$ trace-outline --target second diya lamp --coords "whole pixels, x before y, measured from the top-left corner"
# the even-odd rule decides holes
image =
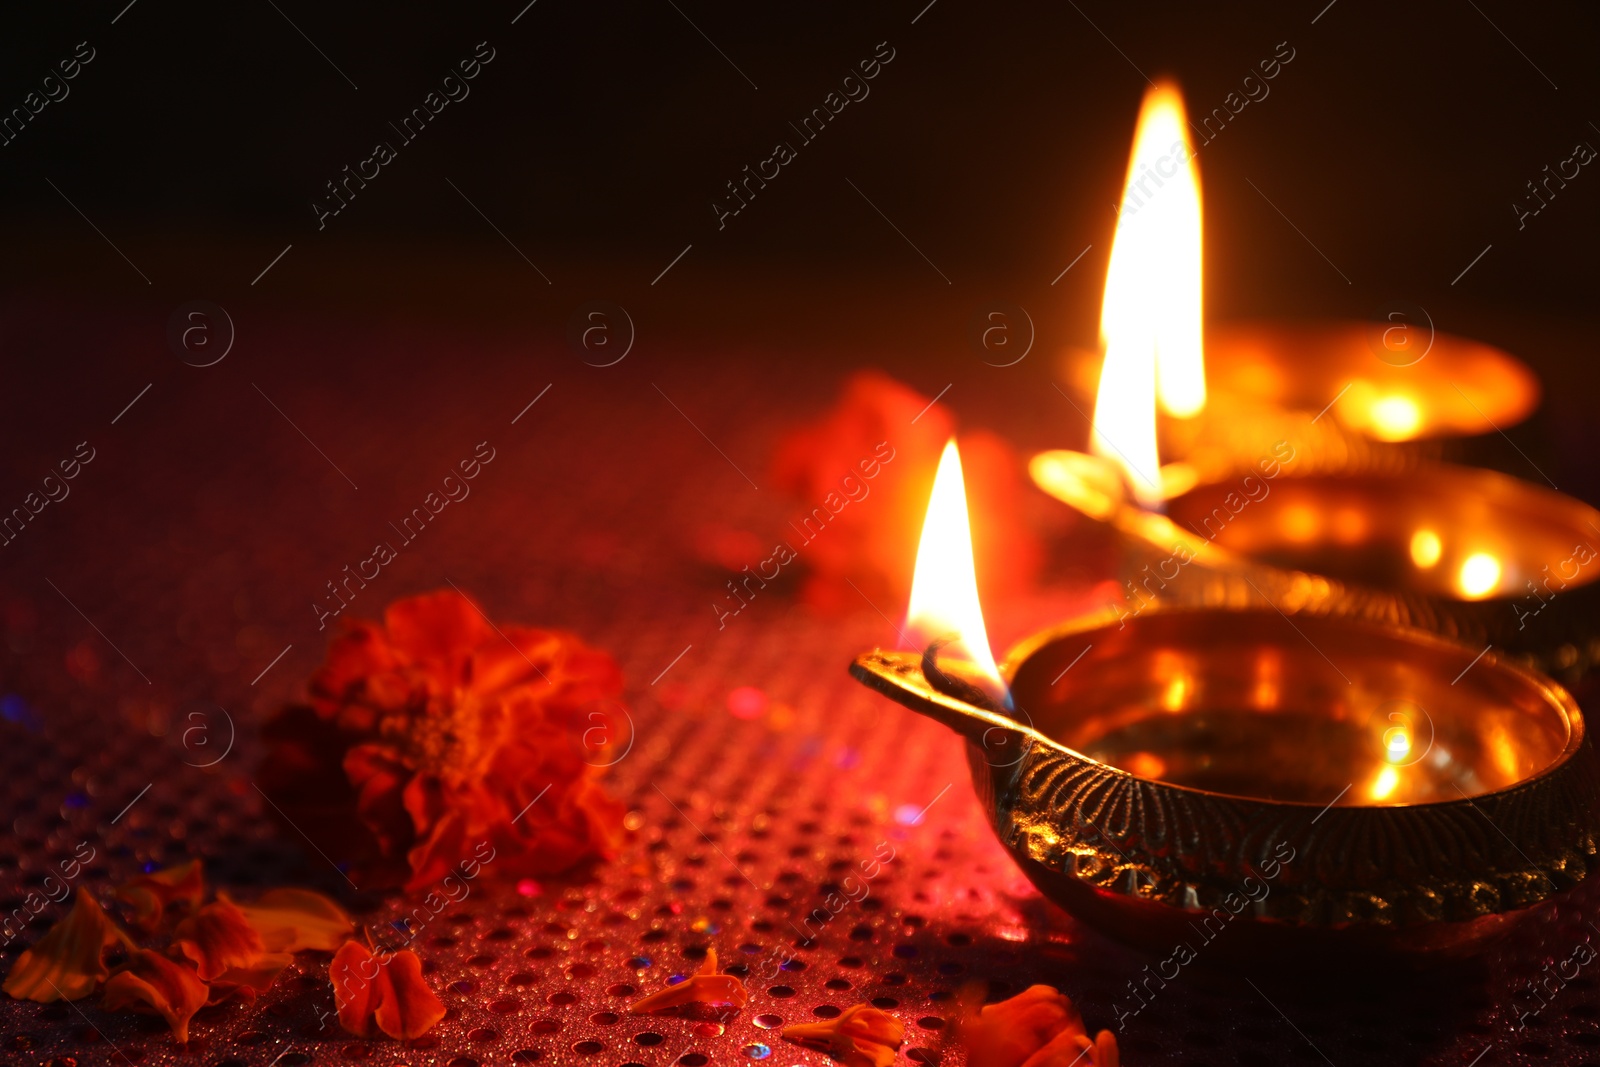
[[[1516,925],[1534,906],[1572,890],[1594,870],[1600,829],[1600,763],[1575,700],[1560,685],[1506,658],[1394,620],[1354,611],[1326,580],[1305,576],[1272,587],[1282,598],[1271,607],[1248,595],[1267,571],[1214,572],[1203,579],[1223,593],[1217,603],[1190,607],[1161,603],[1134,614],[1118,610],[1050,629],[1022,641],[996,669],[989,660],[965,530],[948,528],[965,510],[935,507],[949,481],[942,463],[919,553],[910,626],[962,635],[968,660],[954,658],[942,639],[920,652],[877,650],[857,657],[850,671],[861,683],[961,734],[976,789],[999,841],[1046,896],[1093,926],[1161,954],[1180,946],[1214,960],[1396,958],[1423,961],[1467,957]]]

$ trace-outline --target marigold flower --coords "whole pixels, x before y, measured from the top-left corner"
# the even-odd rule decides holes
[[[355,1036],[372,1037],[375,1029],[395,1039],[409,1039],[421,1036],[439,1022],[446,1013],[445,1006],[423,980],[420,959],[409,949],[377,957],[361,943],[352,940],[345,943],[334,956],[329,971],[341,1026]]]
[[[712,947],[698,970],[683,981],[641,998],[630,1006],[631,1014],[649,1014],[682,1007],[693,1004],[730,1005],[741,1009],[748,1003],[748,992],[739,976],[719,974],[716,951]]]
[[[959,1029],[961,1039],[968,1049],[968,1067],[1069,1067],[1076,1062],[1085,1067],[1118,1067],[1119,1055],[1114,1034],[1103,1030],[1091,1041],[1080,1015],[1067,996],[1050,986],[1038,984],[1009,999],[968,1012]]]
[[[178,924],[173,933],[172,950],[195,964],[197,974],[203,981],[211,981],[231,968],[250,966],[263,952],[263,940],[238,907],[226,900],[219,900],[203,907],[194,915]]]
[[[374,852],[381,864],[362,871],[363,881],[401,880],[411,892],[424,890],[456,871],[489,862],[476,849],[486,845],[497,871],[513,877],[540,876],[566,869],[591,856],[612,857],[621,841],[623,809],[598,786],[599,770],[583,747],[599,713],[616,706],[623,684],[613,658],[564,632],[491,624],[470,600],[450,590],[397,601],[386,609],[383,622],[355,621],[331,644],[326,662],[311,681],[311,707],[287,709],[267,731],[272,750],[260,775],[264,789],[290,821],[324,838],[335,853]]]
[[[141,930],[150,931],[158,927],[167,908],[177,904],[192,910],[199,907],[205,896],[205,883],[201,860],[194,859],[178,865],[135,877],[116,890],[114,897],[132,908],[131,923]]]
[[[165,1018],[178,1044],[187,1044],[189,1019],[208,1001],[209,989],[190,966],[177,962],[148,949],[134,951],[126,963],[107,981],[101,1006],[108,1012],[127,1009],[157,1012]]]
[[[897,1051],[904,1039],[904,1024],[882,1010],[863,1004],[855,1004],[832,1020],[791,1026],[783,1030],[781,1036],[786,1040],[820,1049],[848,1067],[887,1067],[894,1062]]]
[[[260,937],[263,950],[268,953],[296,953],[302,951],[333,952],[350,939],[354,929],[353,920],[334,900],[316,891],[294,888],[268,890],[251,903],[234,904]],[[235,903],[225,894],[219,894],[219,900]]]
[[[2,990],[14,998],[46,1003],[60,999],[76,1000],[89,995],[110,973],[104,959],[104,949],[117,941],[132,948],[131,940],[101,908],[95,898],[80,888],[76,892],[73,908],[36,943],[21,954],[6,977]]]

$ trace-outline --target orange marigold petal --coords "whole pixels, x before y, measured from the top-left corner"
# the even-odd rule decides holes
[[[834,1019],[822,1022],[792,1026],[785,1029],[781,1035],[784,1039],[826,1051],[835,1059],[851,1067],[889,1067],[904,1039],[904,1023],[881,1010],[864,1004],[856,1004]]]
[[[1093,1057],[1093,1067],[1119,1067],[1120,1061],[1120,1053],[1115,1036],[1110,1030],[1101,1030],[1096,1037]]]
[[[423,979],[420,960],[410,949],[379,957],[357,942],[349,941],[336,953],[330,970],[341,1027],[358,1036],[372,1036],[374,1028],[393,1038],[409,1039],[421,1036],[441,1021],[447,1009]]]
[[[596,854],[607,859],[615,858],[626,839],[626,832],[623,821],[627,810],[626,805],[615,799],[591,776],[578,780],[571,798],[572,807],[580,816],[586,831],[586,836]]]
[[[371,1036],[373,1032],[373,1016],[378,996],[376,985],[381,973],[377,960],[367,948],[352,939],[338,949],[330,965],[329,972],[340,1025],[348,1032],[361,1037]]]
[[[471,657],[469,682],[476,690],[492,692],[523,683],[535,683],[548,690],[555,684],[550,672],[555,670],[553,653],[560,649],[557,635],[536,629],[506,626],[504,640],[478,648]]]
[[[356,793],[356,813],[361,821],[373,835],[384,854],[391,855],[401,851],[414,836],[414,826],[403,801],[404,788],[414,775],[386,746],[366,743],[353,746],[345,753],[342,763],[347,780]]]
[[[269,989],[280,973],[294,961],[290,953],[268,953],[259,956],[250,965],[230,968],[210,983],[208,1004],[217,1004],[237,997],[247,1003],[253,1003],[259,994]]]
[[[174,931],[173,949],[195,963],[198,977],[209,982],[231,968],[251,966],[263,952],[263,940],[240,909],[230,901],[222,899],[205,906],[193,916],[178,924]]]
[[[453,683],[460,680],[461,669],[473,649],[497,638],[483,615],[469,599],[454,590],[442,590],[408,598],[391,603],[385,611],[384,625],[391,648],[413,662],[435,665],[447,671],[448,680]]]
[[[167,908],[179,904],[191,910],[198,907],[204,898],[205,886],[202,862],[197,858],[178,865],[135,877],[116,890],[116,899],[129,905],[133,913],[130,921],[137,927],[144,930],[153,930],[159,925]]]
[[[296,888],[278,888],[263,893],[252,903],[235,905],[261,938],[263,951],[269,953],[296,953],[302,951],[334,952],[349,939],[354,929],[353,920],[333,899],[314,891]]]
[[[391,1037],[399,1039],[411,1039],[426,1033],[444,1017],[446,1010],[442,1002],[423,979],[420,958],[411,950],[401,950],[383,960],[387,986],[376,1007],[375,1018],[380,1030]]]
[[[447,792],[434,775],[417,774],[402,793],[404,804],[416,827],[416,843],[407,853],[407,861],[412,873],[405,886],[406,892],[419,893],[441,882],[470,851],[467,838],[468,824],[483,826],[492,822],[500,810],[491,797],[480,787],[468,786]]]
[[[323,718],[331,718],[337,715],[346,702],[363,694],[369,676],[394,670],[396,659],[379,626],[371,621],[360,620],[346,623],[344,632],[331,641],[325,663],[311,677],[310,690],[314,711]]]
[[[150,950],[141,949],[134,952],[123,967],[107,981],[101,1007],[109,1011],[130,1009],[157,1012],[165,1018],[179,1044],[188,1043],[188,1023],[196,1011],[206,1004],[209,992],[206,983],[200,980],[193,969]]]
[[[742,1009],[748,1002],[748,993],[740,977],[719,973],[715,948],[709,950],[704,962],[696,972],[681,982],[641,998],[630,1006],[631,1014],[650,1014],[695,1004],[730,1005]]]
[[[1032,986],[1010,999],[989,1005],[967,1015],[960,1025],[960,1037],[968,1049],[969,1067],[1065,1067],[1097,1044],[1089,1038],[1080,1015],[1069,999],[1053,987],[1041,984]],[[1082,1064],[1100,1067],[1099,1060],[1085,1057]],[[1115,1040],[1107,1033],[1112,1050],[1115,1056]]]
[[[95,898],[80,888],[76,892],[73,908],[34,945],[21,954],[6,977],[2,990],[14,998],[46,1003],[60,999],[76,1000],[90,994],[110,972],[102,957],[105,947],[118,941],[131,947],[131,940],[103,911]]]

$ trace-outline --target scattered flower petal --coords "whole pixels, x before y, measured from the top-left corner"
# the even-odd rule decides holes
[[[116,899],[129,905],[132,910],[131,923],[142,930],[149,931],[158,927],[167,908],[178,905],[191,910],[199,907],[205,895],[203,867],[199,858],[172,867],[137,876],[116,890]]]
[[[293,956],[288,953],[267,953],[259,956],[249,965],[229,968],[210,983],[209,1004],[216,1004],[236,998],[252,1004],[260,992],[265,992],[273,983],[281,972],[293,962]]]
[[[302,951],[333,952],[350,939],[354,929],[353,920],[334,900],[316,891],[294,888],[280,888],[266,891],[252,903],[235,905],[261,938],[263,950],[269,953],[294,953]],[[225,894],[219,899],[232,901]]]
[[[781,1032],[784,1039],[826,1051],[830,1056],[849,1067],[887,1067],[894,1062],[897,1051],[904,1039],[904,1024],[880,1009],[857,1003],[834,1019],[788,1027]]]
[[[694,1004],[731,1005],[741,1009],[748,1003],[748,993],[741,979],[736,976],[719,974],[715,948],[708,950],[706,958],[699,969],[683,981],[642,998],[631,1005],[631,1014],[649,1014]]]
[[[961,1039],[968,1048],[968,1067],[1070,1067],[1074,1062],[1086,1067],[1118,1067],[1119,1055],[1115,1037],[1110,1031],[1102,1031],[1091,1042],[1079,1013],[1066,996],[1048,985],[1033,985],[1011,999],[968,1011],[959,1029]]]
[[[175,928],[172,949],[195,963],[198,976],[205,981],[213,980],[231,968],[252,966],[263,952],[263,939],[247,920],[243,912],[230,901],[223,899],[207,905]]]
[[[107,981],[101,1006],[108,1011],[131,1010],[156,1012],[165,1018],[179,1044],[187,1044],[189,1022],[196,1011],[207,1003],[209,992],[207,986],[190,967],[149,950],[136,950],[122,968]]]
[[[329,969],[340,1023],[349,1033],[364,1037],[374,1036],[374,1028],[393,1038],[408,1039],[419,1037],[439,1022],[447,1012],[444,1005],[423,980],[420,959],[409,949],[377,957],[360,943],[352,940],[345,943],[336,953]]]
[[[60,999],[77,1000],[90,994],[110,974],[103,958],[104,949],[116,941],[132,947],[129,937],[107,916],[93,896],[79,888],[72,910],[52,927],[36,944],[23,952],[12,967],[3,985],[4,992],[15,998],[47,1003]]]

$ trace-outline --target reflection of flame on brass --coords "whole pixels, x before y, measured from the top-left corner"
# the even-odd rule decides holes
[[[1412,746],[1409,731],[1404,727],[1394,727],[1385,733],[1385,748],[1387,757],[1391,763],[1400,763],[1410,754]]]
[[[1416,401],[1409,397],[1401,395],[1389,395],[1376,400],[1370,409],[1372,430],[1375,437],[1385,441],[1400,441],[1409,439],[1415,435],[1422,422],[1422,414]]]
[[[1397,442],[1414,439],[1424,430],[1424,409],[1416,397],[1401,391],[1386,391],[1385,387],[1364,379],[1358,379],[1350,384],[1338,402],[1338,416],[1340,421],[1381,441]]]
[[[1423,528],[1416,531],[1410,540],[1410,554],[1415,566],[1424,569],[1430,568],[1438,563],[1442,555],[1442,542],[1438,534],[1430,529]]]
[[[1187,709],[1192,686],[1190,677],[1185,673],[1178,673],[1169,679],[1162,696],[1161,705],[1167,712],[1181,712]]]
[[[1500,581],[1502,569],[1499,559],[1490,552],[1476,552],[1466,558],[1461,565],[1458,577],[1459,588],[1464,596],[1470,599],[1480,599],[1494,592]]]
[[[1137,751],[1118,760],[1123,769],[1140,777],[1153,780],[1160,779],[1166,771],[1166,763],[1159,755],[1146,751]]]

